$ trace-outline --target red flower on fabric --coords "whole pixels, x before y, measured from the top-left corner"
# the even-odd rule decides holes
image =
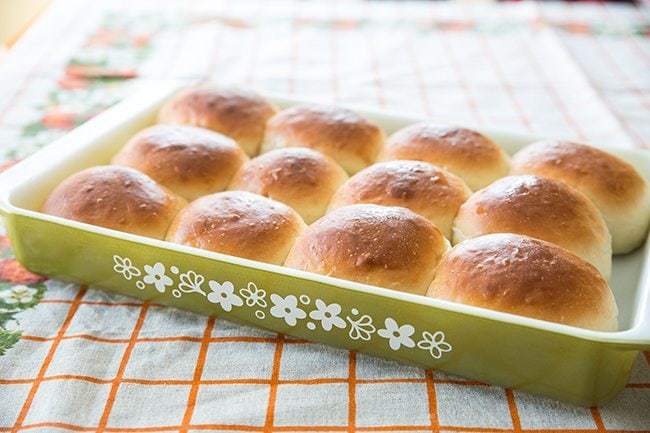
[[[69,129],[75,126],[75,113],[65,112],[56,108],[51,111],[45,114],[42,120],[43,125],[47,128],[58,129]]]
[[[0,162],[0,173],[6,170],[17,163],[19,161],[15,160],[8,160],[6,161]]]
[[[142,35],[137,35],[133,37],[132,42],[135,47],[141,47],[145,46],[150,42],[151,36],[152,35],[146,34],[140,34]]]
[[[47,280],[47,278],[33,273],[24,268],[23,266],[14,259],[5,259],[0,261],[0,280],[12,283],[21,284],[31,284],[41,282]]]
[[[474,23],[470,21],[452,20],[442,21],[438,22],[438,26],[441,30],[448,31],[463,31],[471,29],[474,25]]]
[[[136,70],[130,68],[120,69],[113,69],[100,66],[90,65],[69,65],[66,69],[66,75],[75,78],[87,79],[106,78],[114,78],[125,79],[134,78],[138,75]]]
[[[81,77],[71,75],[66,72],[64,76],[58,80],[59,87],[70,90],[87,88],[89,84],[89,80]]]
[[[578,22],[568,22],[563,25],[563,28],[567,31],[572,33],[589,34],[591,33],[591,28],[588,23]]]
[[[119,39],[121,35],[121,32],[117,30],[104,28],[102,29],[98,29],[95,34],[90,37],[87,41],[85,46],[107,46],[116,43]]]

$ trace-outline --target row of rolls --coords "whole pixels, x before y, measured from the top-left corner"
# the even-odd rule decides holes
[[[409,125],[387,137],[380,126],[349,109],[319,105],[298,105],[281,111],[256,93],[207,86],[185,89],[166,102],[159,112],[159,123],[135,134],[113,158],[110,165],[92,167],[68,177],[52,190],[42,206],[43,213],[213,251],[397,290],[597,330],[617,330],[617,305],[607,282],[611,272],[612,254],[628,253],[643,244],[650,219],[650,192],[646,180],[630,164],[613,155],[584,144],[562,141],[542,141],[530,144],[510,158],[498,144],[476,131],[425,122]]]

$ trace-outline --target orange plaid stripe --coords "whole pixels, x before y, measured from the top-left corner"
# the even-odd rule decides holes
[[[64,321],[57,333],[36,378],[34,379],[28,395],[19,413],[12,431],[19,431],[21,426],[25,419],[34,398],[58,347],[66,331],[79,307],[81,299],[86,294],[86,288],[84,287],[79,290],[71,305]]]
[[[126,348],[123,354],[118,370],[117,374],[111,385],[111,389],[104,408],[97,430],[98,433],[103,432],[106,427],[118,390],[122,381],[123,375],[130,357],[137,342],[138,335],[143,325],[149,306],[150,305],[146,302],[142,304],[140,314],[137,320]]]

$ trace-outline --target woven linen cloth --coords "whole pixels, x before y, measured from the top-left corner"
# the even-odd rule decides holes
[[[203,79],[326,102],[353,103],[428,117],[437,121],[630,147],[650,146],[650,13],[647,7],[523,3],[468,6],[450,3],[392,2],[147,1],[143,0],[93,2],[56,1],[0,63],[0,162],[6,168],[133,92],[144,83],[167,78]],[[522,393],[286,337],[229,322],[153,305],[30,274],[15,261],[7,237],[0,231],[0,370],[0,431],[67,432],[309,431],[550,432],[650,431],[650,354],[640,355],[624,392],[601,408],[581,408]]]

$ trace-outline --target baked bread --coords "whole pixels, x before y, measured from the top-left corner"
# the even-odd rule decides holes
[[[257,155],[264,136],[266,124],[269,118],[275,114],[276,108],[261,96],[252,92],[233,89],[210,87],[195,87],[181,91],[167,102],[161,109],[159,113],[159,123],[188,125],[206,128],[223,134],[232,138],[241,146],[248,156]]]
[[[337,191],[330,205],[330,210],[349,205],[363,203],[405,207],[423,216],[436,225],[447,239],[451,239],[451,229],[454,218],[461,204],[470,196],[471,192],[465,183],[459,178],[443,169],[421,161],[398,160],[378,163],[368,167],[353,176]]]
[[[42,207],[42,212],[72,220],[153,238],[163,239],[173,218],[186,203],[184,199],[172,193],[144,174],[127,167],[109,165],[92,167],[72,175],[61,182],[48,196]]]
[[[294,210],[283,204],[258,195],[242,191],[226,191],[202,197],[191,203],[176,216],[168,232],[167,240],[177,243],[207,250],[274,264],[282,264],[295,239],[306,227],[302,219]]]
[[[344,168],[349,174],[353,174],[374,162],[381,149],[384,139],[384,133],[377,125],[356,113],[344,108],[316,105],[301,105],[289,108],[280,112],[269,120],[265,140],[262,148],[262,152],[285,147],[308,147],[319,151],[332,158]]]
[[[308,225],[322,216],[325,212],[333,194],[347,178],[345,171],[332,159],[314,150],[306,148],[293,147],[277,149],[266,153],[255,158],[243,165],[234,178],[229,189],[249,191],[287,204],[299,213]]]
[[[388,140],[378,160],[418,160],[441,166],[464,180],[469,187],[474,191],[486,186],[495,180],[508,174],[509,168],[509,160],[507,154],[494,142],[480,133],[464,128],[439,126],[431,123],[423,122],[408,126],[394,133]]]
[[[646,238],[650,221],[650,191],[646,179],[631,165],[620,158],[598,149],[587,145],[563,141],[541,141],[530,145],[519,151],[512,159],[512,174],[534,174],[562,181],[585,194],[600,210],[611,233],[613,254],[622,254],[632,251],[641,245]]]
[[[509,234],[491,234],[468,240],[457,245],[445,255],[437,269],[435,277],[427,293],[430,297],[594,330],[613,331],[617,329],[617,306],[611,290],[602,276],[594,267],[577,256],[551,243],[521,235]]]
[[[285,263],[288,267],[411,293],[424,294],[433,276],[434,269],[441,257],[448,248],[448,242],[437,228],[426,219],[405,208],[380,206],[369,204],[360,204],[341,208],[327,214],[309,227],[297,240],[290,252]]]
[[[492,233],[515,233],[529,236],[559,245],[594,265],[606,279],[610,276],[612,263],[611,238],[606,225],[599,211],[585,195],[561,182],[536,176],[510,176],[496,181],[485,188],[476,192],[462,205],[454,222],[453,244],[456,244],[470,238]]]
[[[144,173],[171,190],[189,200],[226,189],[232,178],[239,168],[248,158],[235,141],[221,134],[202,128],[178,125],[155,125],[139,132],[128,141],[118,154],[113,157],[112,163],[132,167]]]

